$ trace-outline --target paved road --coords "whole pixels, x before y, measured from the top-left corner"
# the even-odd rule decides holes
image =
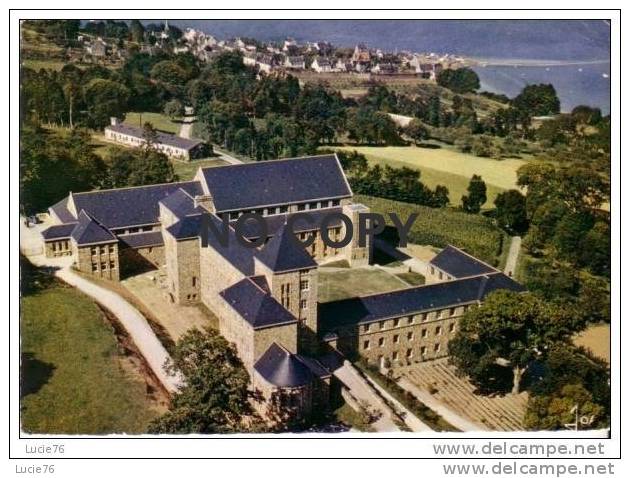
[[[510,248],[508,254],[504,271],[507,276],[513,277],[516,267],[521,246],[521,236],[513,236],[511,240]]]
[[[336,369],[333,373],[347,388],[354,399],[368,405],[375,410],[378,410],[381,414],[380,418],[371,426],[378,432],[396,432],[400,431],[392,419],[392,414],[391,410],[377,394],[373,388],[368,384],[350,362],[346,360],[341,368]]]
[[[180,128],[179,135],[180,137],[189,139],[192,138],[192,128],[193,124],[196,120],[196,117],[192,116],[188,116],[184,118]]]
[[[401,387],[413,394],[416,398],[442,417],[452,425],[462,431],[486,431],[491,430],[483,425],[472,422],[457,414],[441,403],[428,392],[422,390],[411,382],[406,377],[401,377],[398,382]]]
[[[181,375],[172,376],[166,373],[163,366],[170,356],[151,328],[143,315],[133,306],[117,294],[93,283],[76,274],[70,267],[74,259],[70,256],[58,258],[47,258],[42,254],[29,254],[28,259],[37,266],[54,268],[54,275],[87,295],[114,314],[124,327],[163,386],[170,392],[175,392],[182,383]],[[42,242],[41,231],[45,225],[27,228],[21,219],[20,228],[20,247],[22,251],[33,248],[35,244]]]

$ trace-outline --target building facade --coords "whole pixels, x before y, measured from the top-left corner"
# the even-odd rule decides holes
[[[331,353],[363,357],[384,367],[446,355],[448,339],[456,329],[458,317],[469,307],[479,304],[486,294],[501,287],[520,290],[519,284],[454,247],[437,256],[435,267],[454,279],[431,285],[323,304],[318,303],[318,265],[328,261],[346,260],[351,266],[366,265],[371,261],[372,242],[358,243],[359,218],[370,209],[352,202],[352,192],[335,154],[199,169],[193,181],[72,194],[48,209],[54,224],[43,233],[47,256],[72,254],[77,270],[113,281],[146,267],[164,269],[171,301],[181,304],[204,303],[219,319],[220,334],[235,345],[256,389],[266,398],[266,406],[293,410],[301,418],[326,409],[329,402],[331,374],[321,357]],[[323,233],[336,243],[352,230],[353,239],[341,248],[327,247],[322,238]],[[265,218],[266,232],[251,216]],[[301,241],[313,241],[307,246],[296,244],[294,236]]]

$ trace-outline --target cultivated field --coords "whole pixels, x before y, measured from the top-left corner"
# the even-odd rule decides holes
[[[516,395],[509,394],[490,397],[476,393],[475,388],[466,378],[457,376],[454,367],[447,364],[447,359],[440,359],[411,365],[394,369],[394,374],[403,388],[407,388],[422,402],[434,409],[455,426],[464,430],[468,429],[487,430],[512,431],[523,430],[523,420],[527,404],[527,392]],[[468,423],[468,427],[454,419],[453,415],[463,418]],[[405,386],[405,381],[411,384],[411,387]]]
[[[516,170],[527,162],[521,159],[510,159],[498,160],[487,158],[482,158],[460,152],[446,146],[438,149],[420,148],[413,146],[389,147],[362,147],[347,146],[339,148],[350,151],[355,150],[366,155],[370,163],[374,164],[389,165],[393,167],[409,167],[421,170],[421,181],[433,189],[438,183],[448,187],[451,204],[456,205],[461,204],[461,196],[465,194],[469,181],[473,174],[477,174],[481,176],[488,186],[488,199],[483,208],[492,208],[495,197],[499,192],[516,187]]]
[[[591,351],[594,355],[610,364],[610,324],[596,324],[589,327],[574,339],[574,343],[579,346],[583,346]]]
[[[504,245],[508,247],[505,233],[492,224],[491,220],[481,215],[473,215],[444,208],[433,208],[368,196],[355,195],[355,201],[364,204],[369,207],[375,212],[385,215],[389,213],[397,213],[399,217],[406,219],[411,213],[417,213],[418,216],[411,229],[408,242],[421,245],[427,245],[442,248],[449,244],[464,248],[470,253],[494,265],[499,264]]]
[[[146,383],[130,360],[124,354],[102,312],[93,302],[74,289],[61,286],[53,286],[45,290],[23,297],[21,321],[22,355],[21,417],[23,430],[30,433],[87,434],[130,433],[143,433],[148,425],[164,408],[148,395]]]

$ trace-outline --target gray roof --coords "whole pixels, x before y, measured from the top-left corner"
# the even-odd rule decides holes
[[[296,244],[292,237],[294,234],[288,227],[282,226],[277,232],[263,247],[256,255],[257,258],[274,272],[285,272],[300,269],[314,268],[318,265],[307,252],[303,246]]]
[[[334,207],[316,210],[306,211],[302,211],[298,214],[306,214],[311,217],[312,222],[308,222],[301,220],[295,222],[293,229],[296,233],[316,230],[320,228],[322,221],[327,214],[334,213],[342,213],[342,207]],[[287,223],[287,218],[297,213],[283,214],[265,216],[269,235],[275,235],[277,231]],[[245,237],[251,240],[259,237],[260,233],[259,228],[257,223],[253,221],[248,221],[241,225]],[[341,219],[330,220],[328,226],[331,227],[337,227],[342,225]],[[231,224],[233,225],[237,222],[232,220]]]
[[[117,238],[106,228],[100,224],[86,213],[83,209],[79,214],[78,222],[71,235],[78,245],[85,245],[109,242],[117,242]]]
[[[149,224],[159,223],[159,202],[180,189],[183,189],[192,195],[202,195],[201,183],[195,181],[164,184],[87,192],[73,194],[73,199],[77,212],[84,210],[103,225],[110,229]]]
[[[309,368],[294,355],[274,342],[258,360],[254,366],[255,370],[268,382],[278,387],[286,387],[290,388],[303,386],[312,382],[313,376]]]
[[[484,299],[486,295],[496,290],[506,289],[518,292],[523,292],[525,288],[504,274],[496,272],[491,274],[427,285],[385,293],[319,304],[318,309],[320,328],[322,333],[336,330],[338,326],[354,325],[431,310],[452,307],[464,304],[475,303]]]
[[[167,133],[161,131],[157,131],[157,142],[166,145],[187,150],[191,150],[204,142],[202,139],[190,139]],[[125,124],[109,125],[105,128],[112,131],[142,139],[143,139],[143,128]]]
[[[70,238],[72,232],[78,224],[75,222],[71,223],[51,226],[42,232],[42,235],[45,241],[57,240],[66,238]]]
[[[67,206],[69,197],[66,197],[61,200],[49,208],[53,212],[54,212],[57,217],[64,223],[76,222],[76,219],[68,209]]]
[[[468,277],[476,275],[497,272],[496,269],[453,246],[449,245],[435,256],[430,263],[453,277],[458,278]]]
[[[193,197],[183,189],[180,188],[160,201],[158,201],[179,218],[182,218],[186,216],[203,212],[203,209],[195,206]]]
[[[151,232],[140,233],[134,234],[122,235],[118,236],[119,240],[126,245],[132,248],[148,247],[155,246],[162,246],[164,243],[161,231],[153,231]]]
[[[186,216],[181,219],[167,228],[166,229],[175,239],[180,240],[190,239],[199,237],[202,224],[202,214],[196,214],[198,215]]]
[[[227,303],[245,320],[255,329],[264,328],[274,326],[297,323],[297,319],[286,309],[268,292],[261,288],[253,281],[249,278],[246,278],[220,292],[220,294]]]
[[[264,161],[239,165],[222,166],[202,169],[203,177],[218,212],[250,209],[267,206],[314,201],[320,199],[351,197],[352,194],[336,156],[332,155],[323,155],[311,157]]]

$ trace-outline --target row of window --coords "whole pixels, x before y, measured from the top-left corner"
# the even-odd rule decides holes
[[[451,280],[451,278],[450,276],[445,274],[441,271],[439,271],[438,274],[439,279],[442,280],[446,277],[446,280]],[[435,267],[431,266],[430,271],[431,271],[431,275],[435,275],[436,271]]]
[[[108,270],[112,270],[116,269],[116,265],[114,260],[108,262],[104,261],[100,262],[100,269],[101,271]],[[92,265],[92,272],[98,272],[99,270],[99,263],[97,262],[93,262]]]
[[[437,326],[434,331],[434,335],[438,336],[442,335],[443,331],[442,326]],[[371,340],[364,340],[363,345],[363,349],[366,350],[370,349],[371,345]],[[421,338],[426,338],[430,335],[428,329],[424,328],[421,331]],[[385,337],[380,337],[377,342],[379,347],[385,347]],[[407,332],[407,341],[414,341],[414,331]],[[392,339],[394,344],[400,343],[400,334],[395,334]],[[455,324],[453,323],[448,326],[448,331],[453,334],[455,330]]]
[[[115,251],[115,247],[114,243],[109,245],[97,246],[92,246],[91,249],[91,254],[94,256],[100,254],[114,253]]]
[[[429,318],[429,313],[421,313],[414,316],[409,316],[405,318],[399,318],[393,319],[392,326],[393,328],[405,325],[411,325],[415,323],[426,322]],[[435,317],[438,319],[445,319],[454,316],[456,312],[456,307],[444,309],[437,312]],[[386,328],[387,321],[381,321],[377,323],[364,324],[362,327],[362,332],[370,332],[373,326],[377,328],[377,330],[382,330]],[[469,306],[463,306],[463,313],[467,310]]]
[[[242,215],[246,213],[252,213],[261,215],[264,217],[273,215],[286,214],[290,211],[288,205],[281,206],[255,209],[247,211],[233,211],[229,213],[229,218],[231,221],[236,220]],[[297,207],[298,211],[314,210],[323,208],[336,207],[340,206],[340,200],[329,200],[325,201],[298,204]]]
[[[52,248],[54,252],[62,252],[67,251],[71,248],[70,247],[69,241],[65,240],[67,241],[60,241],[52,242]]]
[[[143,226],[127,228],[117,229],[113,230],[113,233],[117,235],[125,234],[129,234],[145,232],[150,232],[154,230],[154,226],[150,225],[148,226]]]

